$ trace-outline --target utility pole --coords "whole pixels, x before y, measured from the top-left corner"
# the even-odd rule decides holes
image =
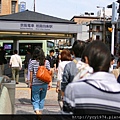
[[[34,13],[35,11],[35,0],[34,1]]]
[[[117,43],[118,44],[118,51],[119,51],[119,40],[120,40],[120,37],[119,36],[120,36],[120,26],[119,25],[120,25],[120,0],[118,0],[116,2],[114,2],[113,3],[107,6],[107,8],[112,8],[112,41],[111,41],[111,53],[114,54],[114,42],[116,41],[114,40],[114,35],[115,33],[114,33],[114,29],[115,29],[115,23],[117,27],[117,40],[115,44]],[[117,3],[119,4],[119,7],[117,7]],[[119,16],[116,14],[119,13]],[[118,2],[116,3],[116,2]]]
[[[106,29],[105,24],[105,7],[103,7],[103,16],[104,20],[103,27],[103,40],[104,44],[106,41],[106,37],[104,36],[106,36],[106,32],[105,27]]]
[[[106,24],[105,17],[105,7],[97,6],[97,8],[102,8],[103,16],[103,41],[105,44],[106,40],[106,31],[105,22]]]

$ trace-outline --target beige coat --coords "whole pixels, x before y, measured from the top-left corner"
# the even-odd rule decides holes
[[[117,69],[113,69],[112,73],[115,75],[116,79],[117,79],[120,73],[120,67]]]

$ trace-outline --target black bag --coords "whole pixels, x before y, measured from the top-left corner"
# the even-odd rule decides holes
[[[117,79],[117,82],[120,83],[120,73]]]
[[[24,67],[25,69],[28,68],[28,62],[24,62]]]
[[[4,59],[4,64],[7,64],[7,59]]]

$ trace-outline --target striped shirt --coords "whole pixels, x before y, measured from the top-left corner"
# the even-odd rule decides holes
[[[111,112],[109,111],[116,112],[120,113],[120,85],[112,74],[105,72],[97,72],[91,75],[86,78],[81,79],[75,82],[73,82],[67,85],[66,90],[65,88],[64,105],[65,106],[63,110],[64,111],[76,113],[74,112],[78,112],[77,113],[81,112],[81,109],[84,113],[84,111],[89,109],[90,110],[95,110],[94,114],[96,114],[98,109],[98,111],[105,111]],[[89,114],[92,113],[92,111],[89,111]],[[66,108],[68,109],[65,109]],[[72,108],[74,109],[71,109]]]
[[[39,62],[38,62],[35,60],[31,60],[30,65],[29,63],[29,68],[28,69],[33,72],[33,80],[32,85],[36,85],[43,84],[45,83],[40,80],[36,78],[36,74],[39,66]],[[45,65],[45,66],[49,71],[50,69],[50,64],[48,60],[46,60]]]

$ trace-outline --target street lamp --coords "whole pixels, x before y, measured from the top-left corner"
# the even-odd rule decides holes
[[[105,31],[105,7],[96,6],[98,7],[96,8],[102,8],[103,14],[103,19],[104,17],[103,22],[104,20],[103,27],[103,41],[105,44],[105,34],[106,36]]]

